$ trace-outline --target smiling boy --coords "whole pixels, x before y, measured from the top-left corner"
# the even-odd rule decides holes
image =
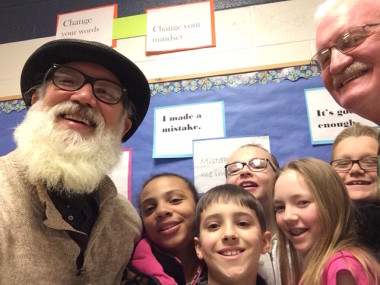
[[[198,258],[204,261],[207,267],[207,273],[202,276],[197,284],[202,285],[207,284],[220,285],[225,284],[246,285],[250,285],[254,284],[259,285],[267,283],[257,274],[258,265],[260,254],[266,253],[269,249],[270,245],[271,233],[266,228],[263,210],[261,204],[250,193],[239,186],[230,184],[225,184],[213,188],[202,196],[196,208],[196,231],[194,240],[196,251]]]

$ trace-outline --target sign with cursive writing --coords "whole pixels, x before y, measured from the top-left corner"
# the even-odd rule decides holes
[[[199,193],[204,193],[215,186],[226,183],[225,169],[224,167],[227,163],[232,153],[242,146],[249,144],[256,144],[261,146],[270,152],[270,143],[269,136],[253,136],[251,137],[235,137],[214,139],[194,140],[193,143],[193,155],[194,177],[194,183]]]

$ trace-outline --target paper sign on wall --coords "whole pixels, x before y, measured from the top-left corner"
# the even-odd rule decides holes
[[[215,35],[214,6],[213,0],[165,7],[155,8],[146,10],[147,18],[146,47],[146,55],[200,48],[216,46]]]
[[[57,24],[56,39],[62,39],[71,38],[94,41],[100,42],[109,46],[115,46],[117,42],[112,40],[113,26],[113,21],[117,16],[117,4],[110,5],[104,6],[79,11],[57,15]]]
[[[338,134],[345,128],[351,126],[356,122],[369,126],[376,127],[377,125],[372,122],[361,117],[339,106],[325,88],[314,88],[310,89],[305,89],[305,94],[311,139],[312,144],[327,144],[332,143]]]
[[[161,107],[154,108],[154,128],[153,151],[153,158],[192,157],[192,140],[197,139],[212,138],[225,136],[224,105],[223,101],[202,103]]]
[[[127,148],[123,150],[122,154],[121,159],[117,165],[113,168],[111,173],[109,175],[112,180],[116,186],[118,192],[122,194],[123,196],[128,198],[131,202],[131,174],[132,150],[128,148]]]
[[[270,152],[270,147],[269,136],[262,136],[258,137],[250,137],[228,138],[217,139],[197,140],[193,141],[193,147],[194,155],[193,153],[194,173],[194,183],[199,193],[204,193],[215,186],[226,183],[226,179],[224,169],[225,164],[227,164],[229,157],[235,150],[244,145],[249,144],[258,144],[266,149]]]

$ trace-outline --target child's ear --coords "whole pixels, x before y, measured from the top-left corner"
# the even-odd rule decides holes
[[[203,259],[203,255],[201,249],[201,244],[198,237],[194,237],[194,240],[195,250],[198,258],[201,260]]]
[[[262,248],[261,253],[263,254],[267,253],[270,249],[271,243],[271,239],[272,235],[270,231],[265,231],[262,236]]]

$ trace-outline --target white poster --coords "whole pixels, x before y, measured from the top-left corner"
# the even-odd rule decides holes
[[[163,7],[148,9],[146,10],[147,18],[146,45],[146,55],[154,54],[206,47],[215,46],[215,28],[213,0],[207,1]]]
[[[108,5],[74,12],[57,15],[57,24],[56,39],[61,39],[72,38],[100,42],[109,46],[114,46],[112,41],[113,23],[114,18],[117,16],[117,4]]]
[[[312,144],[328,144],[332,143],[338,134],[345,128],[351,126],[356,122],[369,126],[376,127],[377,125],[372,122],[361,117],[339,106],[325,88],[314,88],[310,89],[305,89],[305,98],[306,100],[309,125],[311,140]]]
[[[131,149],[125,149],[123,150],[121,159],[117,165],[112,169],[112,171],[109,175],[112,180],[116,186],[118,192],[120,193],[131,201],[131,171],[132,153]]]
[[[154,126],[153,149],[153,158],[192,157],[193,153],[192,148],[192,143],[194,139],[225,137],[224,104],[223,100],[215,102],[190,104],[184,105],[177,105],[162,107],[156,107],[154,110]]]
[[[248,137],[226,138],[219,139],[197,140],[193,141],[194,156],[193,154],[194,172],[194,183],[199,193],[204,193],[215,186],[226,183],[224,167],[227,163],[230,156],[235,150],[244,145],[249,144],[259,144],[270,152],[270,147],[269,136],[262,136],[258,137]]]

